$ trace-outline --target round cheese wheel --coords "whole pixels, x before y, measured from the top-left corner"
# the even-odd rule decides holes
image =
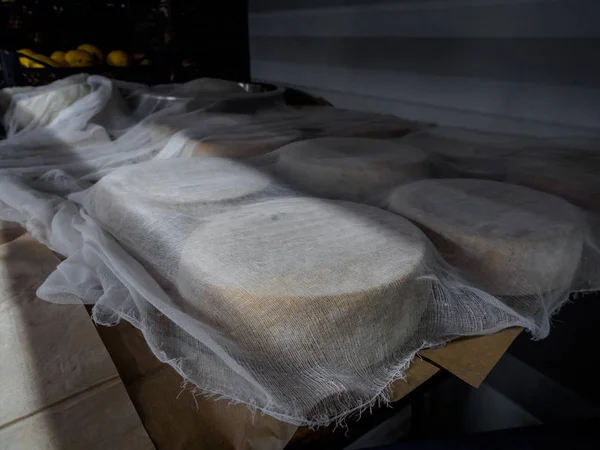
[[[167,139],[184,130],[194,130],[192,133],[196,136],[209,136],[218,130],[229,129],[242,126],[248,123],[248,119],[244,116],[224,115],[210,115],[193,112],[172,116],[162,117],[141,125],[153,138],[157,140]]]
[[[536,142],[534,139],[521,136],[494,134],[466,129],[443,127],[434,127],[410,134],[395,141],[421,149],[431,156],[434,166],[434,175],[443,178],[455,178],[470,177],[503,180],[506,174],[506,167],[511,158],[518,151]]]
[[[39,127],[48,125],[61,114],[64,110],[91,93],[91,87],[85,82],[57,86],[55,87],[51,86],[39,88],[29,92],[15,95],[12,103],[5,119],[5,124],[21,129],[27,126],[34,126]]]
[[[410,219],[422,228],[446,258],[480,286],[495,295],[508,296],[525,296],[569,288],[580,260],[584,238],[585,220],[580,210],[562,199],[523,187],[491,181],[468,179],[445,179],[441,180],[424,180],[397,188],[390,197],[389,209]]]
[[[276,150],[285,145],[300,138],[300,133],[291,131],[280,132],[276,132],[257,130],[248,130],[245,132],[218,133],[203,137],[200,136],[192,130],[186,132],[186,138],[190,141],[183,152],[183,156],[214,156],[234,159],[252,157],[264,154]]]
[[[518,150],[540,144],[542,140],[526,136],[488,133],[481,131],[448,127],[432,127],[425,130],[415,132],[396,140],[413,146],[429,152],[439,154],[446,157],[468,158],[489,157],[512,154]]]
[[[554,194],[562,197],[574,204],[594,212],[600,212],[600,178],[597,173],[600,168],[600,161],[595,158],[585,158],[582,154],[579,160],[567,160],[563,157],[559,159],[552,159],[540,154],[538,159],[523,161],[516,160],[511,166],[508,172],[508,177],[510,181],[542,191]]]
[[[176,158],[172,160],[159,160],[121,168],[101,179],[83,198],[82,202],[86,210],[102,224],[103,228],[112,234],[139,260],[151,264],[144,264],[157,278],[162,280],[154,270],[159,267],[159,275],[169,276],[176,268],[184,241],[203,219],[219,213],[254,196],[260,196],[262,191],[269,188],[271,179],[255,170],[231,160],[216,158]]]
[[[125,199],[130,202],[143,200],[173,207],[195,204],[204,204],[237,200],[254,194],[266,188],[272,182],[267,176],[258,171],[231,160],[219,158],[208,158],[198,159],[177,158],[170,160],[157,160],[122,168],[103,178],[95,188],[96,202],[102,202],[95,208],[101,210],[117,199]]]
[[[331,202],[308,198],[272,200],[244,206],[211,218],[188,237],[182,251],[175,283],[187,306],[227,335],[255,347],[252,351],[280,354],[283,349],[295,358],[310,359],[348,357],[346,351],[354,352],[350,360],[355,364],[375,364],[381,361],[382,344],[393,349],[411,336],[426,306],[430,286],[418,276],[425,272],[428,242],[420,230],[405,219],[377,208],[348,202]]]
[[[279,125],[292,127],[301,131],[306,138],[328,137],[334,136],[339,137],[359,137],[388,138],[403,136],[415,129],[416,123],[407,121],[394,116],[384,115],[368,112],[343,110],[331,107],[316,106],[297,109],[275,110],[265,110],[258,115],[257,119],[275,126]]]
[[[382,140],[354,138],[323,138],[297,142],[288,145],[279,150],[279,159],[276,166],[276,173],[290,183],[312,194],[328,198],[364,202],[374,201],[395,186],[426,177],[428,172],[426,153],[412,147]]]
[[[160,140],[172,138],[170,144],[176,148],[176,156],[215,156],[235,159],[255,156],[268,153],[300,138],[300,132],[288,129],[279,131],[269,130],[262,126],[253,123],[248,116],[228,114],[208,114],[190,113],[177,116],[161,118],[145,126],[154,140]]]

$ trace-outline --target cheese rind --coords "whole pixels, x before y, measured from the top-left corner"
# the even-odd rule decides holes
[[[495,295],[512,296],[522,296],[567,289],[579,265],[585,234],[585,220],[582,211],[560,198],[523,187],[491,181],[464,179],[445,179],[441,180],[424,180],[397,188],[390,197],[389,209],[410,219],[422,228],[444,256],[448,260],[479,286]]]
[[[426,307],[430,285],[418,277],[427,271],[428,241],[419,229],[404,219],[377,208],[346,202],[328,202],[306,197],[274,200],[244,206],[210,218],[190,235],[183,247],[175,283],[189,310],[214,324],[225,334],[249,342],[259,352],[282,351],[296,353],[298,358],[320,358],[318,349],[302,349],[308,340],[318,342],[323,354],[335,359],[335,346],[347,348],[352,341],[361,365],[377,364],[383,342],[392,349],[401,344],[412,335]]]
[[[422,151],[409,146],[377,139],[347,138],[323,138],[292,143],[279,150],[279,159],[276,166],[276,173],[284,180],[295,186],[312,194],[328,198],[361,202],[370,202],[385,194],[392,188],[398,185],[424,178],[428,175],[427,156]]]

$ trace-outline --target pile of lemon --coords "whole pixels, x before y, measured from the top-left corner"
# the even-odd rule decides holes
[[[105,59],[102,51],[96,46],[89,44],[83,44],[76,49],[65,52],[61,51],[55,51],[49,56],[36,53],[29,49],[22,49],[17,51],[19,57],[19,61],[22,66],[28,68],[43,68],[47,66],[58,68],[63,67],[72,67],[76,68],[89,67],[100,65],[104,63],[116,67],[126,67],[130,65],[130,57],[126,52],[118,50],[110,52]]]

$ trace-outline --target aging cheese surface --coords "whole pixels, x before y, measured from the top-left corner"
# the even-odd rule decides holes
[[[166,139],[171,137],[177,133],[189,130],[194,130],[193,133],[199,136],[208,136],[216,131],[224,129],[234,129],[248,123],[248,119],[243,116],[223,115],[210,115],[197,112],[193,112],[177,115],[158,118],[146,124],[142,124],[146,131],[151,134],[154,139]]]
[[[90,86],[86,83],[77,83],[50,89],[41,89],[30,92],[17,95],[13,98],[14,103],[11,105],[10,118],[18,128],[23,128],[28,125],[35,124],[38,126],[45,126],[51,123],[62,111],[87,95],[91,92]]]
[[[192,131],[185,134],[189,142],[183,152],[183,156],[214,156],[234,159],[252,157],[260,155],[276,150],[285,145],[296,140],[300,137],[299,133],[291,131],[281,132],[275,132],[249,129],[245,131],[224,133],[216,133],[202,138]]]
[[[306,138],[328,137],[333,136],[339,137],[388,138],[403,136],[416,129],[417,124],[394,116],[377,114],[368,112],[346,110],[330,107],[317,106],[298,109],[274,110],[265,110],[258,115],[257,119],[272,126],[288,126],[301,131]]]
[[[352,348],[350,342],[355,342],[363,365],[378,357],[376,351],[368,352],[385,342],[393,348],[411,335],[427,305],[428,285],[417,277],[425,271],[428,243],[421,231],[405,219],[373,207],[345,202],[333,202],[307,198],[272,200],[245,206],[213,217],[190,235],[183,247],[176,279],[178,289],[190,309],[200,311],[203,318],[217,324],[220,330],[229,335],[251,341],[258,351],[269,351],[272,345],[285,348],[290,352],[305,346]],[[297,354],[307,354],[305,348]]]
[[[587,155],[579,155],[571,150],[574,160],[569,160],[563,156],[559,158],[550,158],[542,154],[536,159],[530,159],[522,162],[518,161],[512,164],[507,176],[510,181],[542,191],[560,196],[574,204],[596,213],[600,212],[600,179],[598,175],[600,168],[600,159],[587,157]]]
[[[295,186],[312,194],[328,198],[355,201],[373,201],[382,196],[390,189],[398,185],[424,178],[428,172],[426,155],[421,151],[412,147],[382,140],[354,138],[324,138],[297,142],[280,149],[276,172],[281,178]]]
[[[270,182],[269,178],[258,171],[231,160],[219,158],[206,158],[200,159],[176,158],[171,160],[153,161],[120,169],[101,180],[96,189],[97,195],[105,197],[107,204],[113,199],[125,198],[134,201],[138,199],[175,206],[193,203],[209,203],[234,200],[257,192],[267,187]]]
[[[231,208],[255,195],[260,196],[262,191],[269,188],[271,180],[268,176],[235,161],[218,158],[176,158],[172,160],[148,162],[120,169],[103,178],[88,192],[82,201],[86,210],[102,224],[103,228],[113,234],[133,255],[150,264],[160,266],[166,273],[174,271],[186,238],[207,217]]]
[[[491,157],[510,154],[519,149],[530,147],[543,141],[525,136],[498,134],[466,129],[447,127],[435,127],[412,133],[395,141],[405,143],[429,152],[448,157],[463,158],[467,157],[478,158]]]
[[[521,296],[553,291],[568,288],[581,256],[584,237],[584,219],[579,209],[560,198],[515,185],[490,181],[463,179],[446,179],[442,180],[423,180],[397,188],[390,197],[389,209],[410,219],[422,228],[446,258],[480,286],[496,295]]]
[[[291,129],[271,130],[267,127],[254,123],[249,116],[221,114],[190,113],[177,116],[162,118],[146,126],[153,139],[158,140],[172,138],[171,145],[177,146],[177,156],[211,156],[224,157],[233,159],[251,157],[270,152],[300,138],[300,132]]]

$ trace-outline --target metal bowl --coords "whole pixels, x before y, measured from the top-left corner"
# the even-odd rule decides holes
[[[254,83],[237,83],[246,93],[216,94],[211,94],[191,96],[178,96],[171,93],[172,88],[167,85],[162,85],[135,93],[132,97],[132,105],[139,115],[146,115],[166,108],[179,106],[185,111],[191,111],[203,109],[207,111],[216,112],[250,114],[260,109],[275,106],[284,102],[283,96],[285,89],[266,84]]]

